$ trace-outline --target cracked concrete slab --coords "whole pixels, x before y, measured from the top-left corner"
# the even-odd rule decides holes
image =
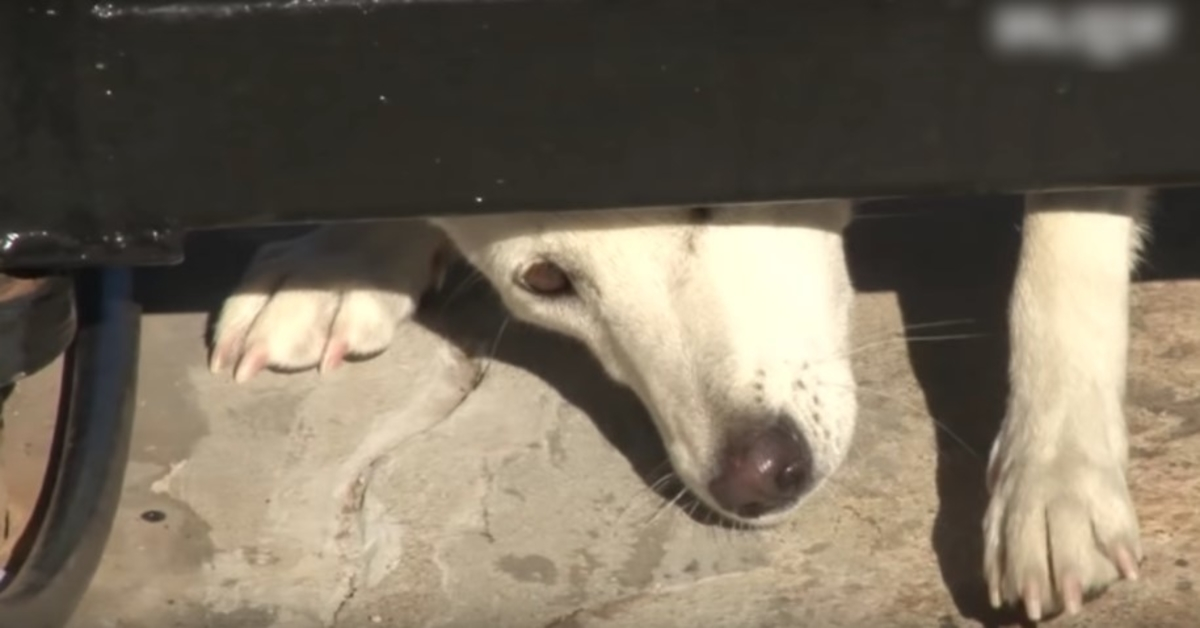
[[[859,435],[845,468],[796,520],[778,529],[748,533],[708,525],[653,485],[665,470],[663,453],[639,403],[607,380],[585,352],[569,341],[506,321],[486,289],[430,303],[422,324],[407,325],[385,354],[325,376],[269,374],[241,387],[204,369],[204,317],[236,272],[216,273],[200,249],[183,268],[151,271],[142,278],[148,301],[135,440],[123,502],[107,556],[72,628],[420,627],[425,628],[703,626],[936,626],[1011,625],[1012,618],[987,612],[979,578],[979,528],[985,497],[982,480],[987,445],[1002,410],[1004,372],[1003,301],[1013,246],[1011,210],[990,217],[927,218],[939,229],[867,227],[852,238],[852,254],[872,258],[857,269],[856,339],[873,350],[856,353],[862,410]],[[1200,281],[1174,277],[1200,269],[1166,256],[1135,293],[1129,395],[1133,450],[1131,476],[1145,535],[1147,558],[1142,582],[1117,586],[1077,618],[1057,620],[1062,626],[1193,626],[1200,623],[1200,518],[1193,505],[1200,492],[1200,324]],[[6,408],[5,453],[37,449],[37,417],[45,417],[54,375],[48,370],[18,389]],[[182,304],[161,295],[187,287]],[[227,258],[225,236],[211,246]]]

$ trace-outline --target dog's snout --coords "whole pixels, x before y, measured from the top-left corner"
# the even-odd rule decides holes
[[[792,421],[782,420],[735,435],[728,440],[720,462],[719,473],[709,484],[709,492],[722,508],[743,518],[756,518],[791,505],[809,488],[813,467],[811,449]]]

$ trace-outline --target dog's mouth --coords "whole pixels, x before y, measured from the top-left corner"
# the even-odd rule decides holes
[[[731,512],[709,505],[708,507],[717,512],[720,517],[726,520],[735,527],[742,528],[769,528],[784,522],[797,510],[803,500],[803,496],[799,495],[785,500],[763,501],[743,506],[739,511]]]
[[[676,482],[672,484],[664,484],[658,494],[665,500],[663,506],[677,508],[698,524],[731,530],[748,531],[773,527],[786,521],[799,506],[802,498],[785,503],[748,509],[740,513],[730,512],[716,505],[711,497]]]

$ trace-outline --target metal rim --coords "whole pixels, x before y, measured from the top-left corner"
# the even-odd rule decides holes
[[[140,310],[131,300],[132,282],[128,269],[82,272],[75,279],[80,324],[74,342],[67,352],[55,435],[42,491],[27,529],[10,560],[10,571],[0,587],[0,625],[27,628],[59,628],[67,623],[85,592],[98,566],[112,527],[124,479],[135,403],[140,324]]]

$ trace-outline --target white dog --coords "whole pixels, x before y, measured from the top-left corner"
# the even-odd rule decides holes
[[[388,347],[397,324],[413,314],[420,294],[439,278],[439,252],[446,239],[490,281],[514,316],[583,341],[611,377],[634,390],[651,412],[679,479],[712,509],[733,521],[762,526],[782,520],[840,466],[850,442],[857,413],[847,340],[851,291],[840,234],[852,215],[849,201],[792,204],[484,216],[326,227],[292,242],[267,246],[222,311],[214,335],[212,370],[232,367],[239,382],[264,369],[334,368],[347,356],[376,354]],[[1022,255],[1011,308],[1011,391],[1008,412],[990,459],[991,502],[985,520],[985,574],[993,605],[1022,602],[1031,619],[1060,610],[1076,612],[1086,593],[1122,578],[1135,578],[1141,555],[1138,526],[1126,485],[1127,442],[1122,408],[1126,363],[1128,289],[1147,193],[1137,190],[1039,193],[1028,196]]]

